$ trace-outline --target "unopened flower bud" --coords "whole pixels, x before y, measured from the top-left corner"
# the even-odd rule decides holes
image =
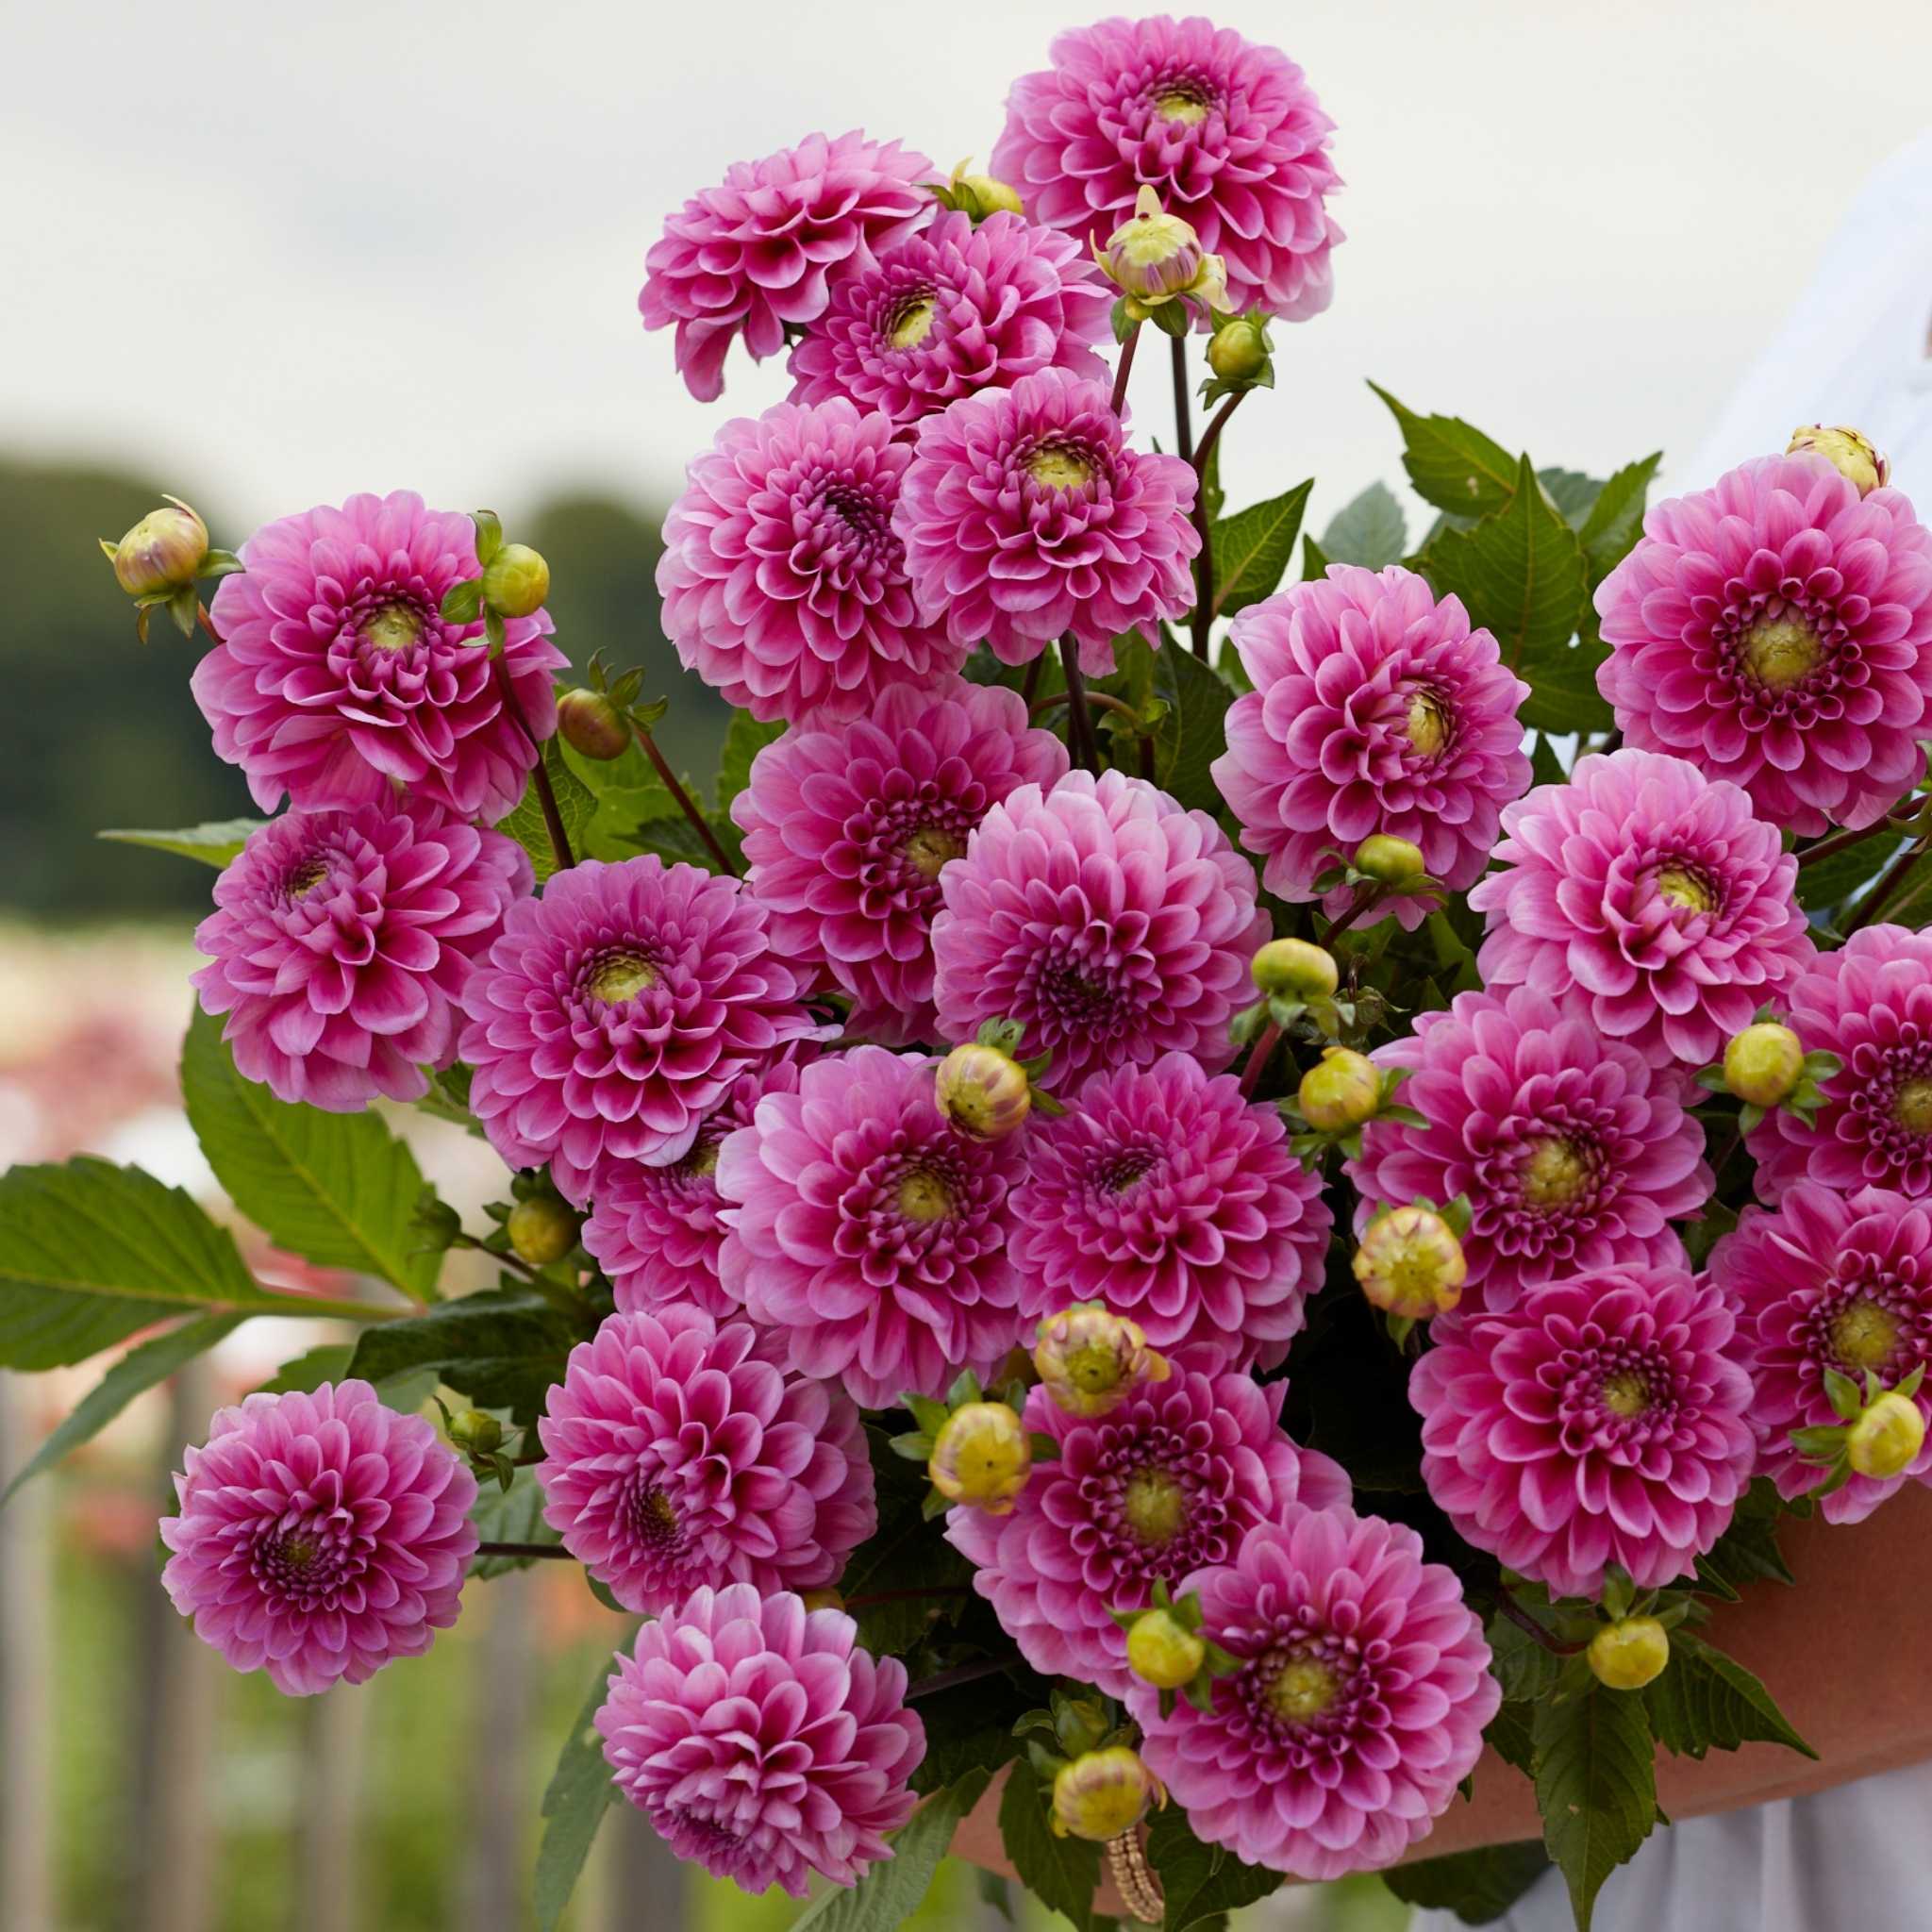
[[[483,1411],[472,1408],[459,1411],[451,1418],[447,1431],[450,1442],[462,1452],[475,1457],[492,1457],[502,1446],[503,1429],[497,1419]]]
[[[551,588],[548,563],[539,552],[522,543],[505,543],[497,551],[482,573],[483,595],[487,604],[507,618],[529,617],[541,607]]]
[[[1170,1371],[1166,1358],[1147,1346],[1139,1324],[1097,1306],[1076,1306],[1044,1319],[1040,1325],[1033,1361],[1042,1384],[1062,1412],[1085,1418],[1108,1414],[1143,1385],[1167,1380]]]
[[[511,1209],[505,1224],[512,1251],[531,1267],[545,1267],[567,1257],[576,1245],[580,1227],[579,1218],[562,1202],[542,1194],[517,1203]]]
[[[1019,1414],[1005,1403],[983,1401],[965,1404],[954,1410],[937,1435],[927,1469],[930,1481],[949,1502],[968,1504],[994,1515],[1009,1514],[1030,1474],[1031,1442]]]
[[[1143,1681],[1161,1690],[1178,1690],[1192,1681],[1206,1661],[1206,1642],[1166,1609],[1151,1608],[1137,1618],[1127,1634],[1126,1653],[1129,1669]]]
[[[941,198],[955,210],[965,212],[975,225],[998,211],[1019,215],[1024,212],[1022,198],[1011,185],[987,175],[968,173],[964,161],[953,173]]]
[[[1413,842],[1388,835],[1373,835],[1362,841],[1355,856],[1355,869],[1378,882],[1390,886],[1402,886],[1423,877],[1426,870],[1424,854]]]
[[[189,506],[170,498],[165,506],[147,513],[111,549],[113,572],[122,589],[131,596],[148,596],[194,582],[208,553],[208,533],[203,520]]]
[[[1846,1441],[1846,1457],[1853,1470],[1859,1475],[1886,1481],[1905,1474],[1919,1457],[1926,1439],[1926,1424],[1917,1402],[1895,1391],[1883,1394],[1868,1405],[1850,1426]]]
[[[841,1591],[835,1589],[824,1588],[801,1591],[801,1600],[805,1608],[808,1611],[827,1609],[843,1611],[845,1601]]]
[[[1861,497],[1888,483],[1890,463],[1857,429],[1843,425],[1830,427],[1816,425],[1793,430],[1786,454],[1813,454],[1824,457],[1857,488]]]
[[[936,1074],[935,1097],[940,1109],[956,1130],[974,1140],[998,1141],[1023,1127],[1031,1110],[1031,1087],[1028,1074],[1011,1056],[990,1044],[966,1043],[950,1050]]]
[[[623,756],[630,741],[631,732],[616,705],[605,693],[580,687],[563,693],[558,701],[558,727],[566,743],[584,757],[600,761],[613,760]]]
[[[1207,358],[1212,374],[1225,382],[1250,382],[1268,367],[1270,346],[1264,325],[1258,316],[1233,317],[1214,331],[1208,343]]]
[[[1084,1753],[1059,1769],[1053,1783],[1053,1833],[1104,1843],[1137,1826],[1154,1802],[1165,1802],[1161,1785],[1134,1750],[1122,1744]]]
[[[1731,1041],[1725,1050],[1723,1063],[1726,1088],[1739,1100],[1762,1108],[1774,1108],[1795,1089],[1804,1072],[1804,1050],[1798,1036],[1790,1027],[1774,1022],[1760,1022],[1744,1028]]]
[[[1639,1690],[1660,1675],[1670,1660],[1669,1633],[1655,1616],[1627,1617],[1599,1629],[1589,1644],[1587,1656],[1590,1668],[1599,1681],[1611,1690]]]
[[[1379,1108],[1382,1092],[1381,1073],[1367,1057],[1350,1048],[1327,1047],[1319,1062],[1302,1077],[1296,1100],[1301,1113],[1310,1126],[1322,1132],[1344,1133],[1368,1122]]]
[[[1331,996],[1339,986],[1339,969],[1334,957],[1323,948],[1304,941],[1290,938],[1271,941],[1256,952],[1251,968],[1254,983],[1260,991],[1271,996],[1289,995],[1307,999]]]
[[[1131,299],[1156,306],[1186,293],[1210,301],[1225,295],[1224,271],[1220,258],[1206,253],[1192,225],[1183,219],[1164,212],[1155,189],[1144,184],[1139,192],[1135,214],[1113,230],[1104,252],[1095,255],[1107,275]]]
[[[1402,1319],[1424,1321],[1457,1307],[1468,1268],[1459,1240],[1441,1215],[1422,1206],[1407,1206],[1379,1214],[1363,1231],[1353,1263],[1353,1272],[1372,1305]]]

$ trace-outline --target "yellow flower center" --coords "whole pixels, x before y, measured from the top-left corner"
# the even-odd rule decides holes
[[[1893,1119],[1910,1133],[1932,1134],[1932,1079],[1921,1078],[1907,1082],[1900,1090],[1893,1106]]]
[[[717,1170],[722,1141],[711,1139],[694,1147],[682,1164],[682,1171],[691,1177],[702,1178],[713,1175]]]
[[[1656,874],[1656,884],[1658,894],[1674,907],[1699,912],[1707,912],[1713,908],[1714,899],[1707,882],[1696,873],[1683,867],[1666,866]]]
[[[621,1004],[658,983],[658,975],[654,966],[641,955],[626,952],[612,954],[599,963],[590,977],[589,990],[597,1000],[609,1005]]]
[[[913,869],[928,880],[936,878],[945,864],[964,855],[965,841],[943,828],[926,826],[915,830],[901,849],[901,855]]]
[[[1832,1350],[1844,1369],[1857,1373],[1878,1369],[1890,1358],[1898,1341],[1899,1324],[1895,1316],[1874,1301],[1862,1298],[1851,1302],[1831,1321],[1829,1332]]]
[[[1646,1378],[1636,1370],[1624,1370],[1607,1376],[1601,1387],[1600,1398],[1605,1407],[1616,1415],[1628,1418],[1641,1414],[1651,1404],[1651,1391]]]
[[[298,901],[304,898],[325,879],[328,868],[325,860],[317,857],[306,860],[290,877],[287,888],[290,898]]]
[[[1760,619],[1743,634],[1740,654],[1744,670],[1759,688],[1772,691],[1783,691],[1800,683],[1823,660],[1823,648],[1815,631],[1805,620],[1790,615],[1775,619]]]
[[[1413,747],[1423,757],[1434,757],[1444,747],[1448,734],[1447,719],[1438,701],[1427,692],[1417,691],[1410,694],[1407,721],[1408,737]]]
[[[927,1170],[916,1169],[903,1176],[897,1191],[897,1204],[902,1214],[914,1222],[930,1224],[945,1217],[953,1211],[953,1199],[943,1181]]]
[[[1207,103],[1191,92],[1177,88],[1172,89],[1158,96],[1155,103],[1156,111],[1162,119],[1186,125],[1196,125],[1206,119],[1208,110]]]
[[[313,1564],[319,1554],[318,1545],[310,1539],[299,1536],[285,1540],[279,1546],[276,1555],[284,1566],[299,1573],[305,1571]]]
[[[1026,459],[1026,467],[1030,475],[1044,487],[1058,491],[1069,491],[1084,487],[1093,476],[1093,467],[1074,451],[1064,444],[1050,441],[1040,444]]]
[[[894,350],[908,350],[921,344],[930,332],[933,325],[934,302],[928,297],[913,303],[902,311],[888,335],[888,341]]]
[[[421,616],[408,606],[392,604],[385,606],[371,616],[361,631],[364,641],[375,649],[386,651],[402,651],[413,645],[420,638],[423,626]]]
[[[1186,1497],[1175,1478],[1159,1469],[1143,1469],[1135,1473],[1124,1487],[1124,1512],[1130,1528],[1142,1542],[1160,1544],[1168,1542],[1181,1530],[1187,1516]]]
[[[1291,1724],[1307,1723],[1321,1715],[1333,1705],[1341,1688],[1334,1671],[1317,1657],[1290,1657],[1267,1687],[1266,1695],[1270,1706],[1278,1716]]]
[[[1557,1208],[1574,1200],[1581,1191],[1588,1176],[1588,1167],[1572,1141],[1553,1137],[1536,1140],[1522,1173],[1521,1192],[1525,1205],[1539,1208]]]

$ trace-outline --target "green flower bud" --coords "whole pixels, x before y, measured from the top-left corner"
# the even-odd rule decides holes
[[[1394,1208],[1377,1215],[1363,1232],[1352,1266],[1357,1280],[1371,1304],[1402,1319],[1424,1321],[1457,1307],[1468,1269],[1460,1241],[1443,1216],[1420,1205]]]
[[[542,1194],[519,1202],[510,1211],[505,1225],[513,1253],[532,1267],[546,1267],[571,1254],[577,1242],[581,1221],[564,1203]]]
[[[974,1140],[998,1141],[1017,1132],[1026,1122],[1033,1103],[1028,1074],[1011,1056],[991,1045],[966,1043],[950,1050],[936,1073],[935,1097],[940,1109],[956,1130]]]
[[[1816,425],[1793,430],[1786,454],[1816,454],[1824,457],[1857,488],[1861,497],[1885,485],[1889,477],[1889,462],[1858,430],[1845,425],[1831,427]]]
[[[558,701],[558,731],[568,745],[584,757],[600,761],[613,760],[624,755],[631,741],[631,732],[617,706],[605,693],[581,687],[563,693]]]
[[[1323,1132],[1344,1133],[1368,1122],[1379,1108],[1382,1093],[1381,1073],[1367,1057],[1350,1048],[1327,1047],[1319,1062],[1302,1077],[1296,1098],[1302,1115],[1311,1127]]]
[[[1744,1028],[1727,1044],[1723,1062],[1726,1088],[1735,1097],[1750,1105],[1769,1109],[1783,1100],[1796,1088],[1804,1072],[1804,1050],[1798,1036],[1790,1027],[1774,1022],[1760,1022]]]
[[[535,550],[524,544],[506,543],[499,549],[482,572],[483,595],[487,604],[507,618],[529,617],[541,607],[550,590],[550,573],[546,560]]]
[[[933,1485],[949,1502],[968,1504],[994,1515],[1009,1514],[1030,1474],[1031,1441],[1019,1414],[1004,1402],[970,1402],[954,1410],[936,1437],[927,1473]]]
[[[1137,198],[1135,214],[1117,227],[1109,237],[1104,254],[1096,246],[1095,257],[1104,272],[1142,312],[1184,294],[1217,309],[1224,305],[1226,292],[1224,266],[1221,258],[1205,252],[1193,226],[1182,218],[1165,213],[1155,189],[1143,184]]]
[[[1123,1744],[1085,1753],[1062,1767],[1055,1776],[1052,1797],[1052,1829],[1055,1834],[1105,1843],[1136,1827],[1152,1805],[1166,1799],[1161,1785],[1134,1750]]]
[[[1305,941],[1290,938],[1271,941],[1257,952],[1250,967],[1256,987],[1269,996],[1290,995],[1305,999],[1331,996],[1339,986],[1339,968],[1333,956],[1324,949]]]
[[[1600,1628],[1590,1642],[1587,1657],[1591,1670],[1601,1683],[1611,1689],[1627,1691],[1640,1690],[1660,1675],[1670,1661],[1670,1641],[1664,1625],[1653,1616],[1627,1617]]]
[[[1270,347],[1264,325],[1259,318],[1244,316],[1230,319],[1213,333],[1207,346],[1207,358],[1212,373],[1225,382],[1249,382],[1263,373],[1268,366]]]
[[[500,1423],[486,1412],[472,1408],[459,1411],[450,1419],[447,1433],[452,1444],[471,1457],[491,1457],[502,1447],[503,1432]]]
[[[1107,1414],[1125,1401],[1139,1387],[1166,1380],[1171,1371],[1165,1357],[1146,1345],[1144,1334],[1136,1323],[1091,1304],[1063,1310],[1041,1321],[1032,1359],[1042,1385],[1063,1412],[1087,1419]]]
[[[1356,854],[1354,862],[1357,870],[1380,883],[1391,886],[1405,886],[1425,875],[1426,868],[1423,853],[1413,842],[1388,835],[1373,835],[1362,841]]]
[[[1926,1422],[1916,1401],[1895,1391],[1885,1393],[1867,1405],[1849,1429],[1846,1443],[1846,1457],[1857,1474],[1886,1481],[1905,1474],[1921,1453],[1926,1438]]]
[[[170,497],[165,507],[152,510],[125,534],[117,545],[101,547],[110,549],[116,582],[131,596],[150,596],[194,582],[208,553],[208,533],[203,520],[187,505]]]
[[[1012,186],[990,176],[967,172],[967,163],[963,161],[955,168],[948,182],[937,191],[937,197],[949,208],[966,213],[975,225],[998,212],[1024,214],[1023,199]]]
[[[1127,1634],[1127,1659],[1130,1670],[1142,1680],[1161,1690],[1178,1690],[1190,1683],[1200,1671],[1207,1657],[1205,1641],[1166,1609],[1153,1608],[1137,1618]]]

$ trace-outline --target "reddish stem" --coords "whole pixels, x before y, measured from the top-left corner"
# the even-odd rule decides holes
[[[704,816],[666,761],[651,734],[641,726],[633,724],[634,733],[657,774],[724,873],[736,877],[738,869]]]
[[[1122,413],[1125,401],[1129,375],[1139,336],[1143,324],[1136,322],[1122,343],[1120,359],[1117,367],[1110,406],[1113,413],[1118,417]]]
[[[1262,1072],[1283,1035],[1280,1025],[1271,1022],[1252,1048],[1241,1076],[1240,1091],[1244,1098],[1251,1098]]]

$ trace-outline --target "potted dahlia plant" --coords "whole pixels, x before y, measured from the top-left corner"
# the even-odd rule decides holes
[[[295,1696],[423,1653],[491,1574],[563,1560],[622,1618],[546,1801],[536,1916],[554,1926],[606,1806],[638,1806],[677,1854],[842,1932],[899,1924],[957,1837],[1070,1917],[1197,1926],[1292,1879],[1384,1869],[1401,1894],[1491,1917],[1555,1861],[1587,1926],[1596,1888],[1658,1822],[1654,1757],[1806,1741],[1707,1628],[1713,1606],[1775,1588],[1789,1519],[1854,1524],[1932,1468],[1922,1379],[1932,1340],[1932,840],[1921,736],[1932,699],[1932,540],[1862,437],[1825,428],[1646,511],[1655,455],[1598,481],[1385,395],[1426,529],[1377,486],[1304,537],[1308,482],[1238,509],[1222,498],[1221,443],[1265,410],[1276,337],[1330,300],[1332,125],[1291,60],[1201,21],[1158,18],[1068,32],[1013,89],[986,175],[855,132],[744,162],[666,219],[639,302],[697,397],[718,398],[730,363],[785,357],[790,398],[722,425],[668,516],[658,589],[681,659],[738,708],[711,791],[675,770],[639,672],[570,668],[546,610],[548,566],[495,519],[373,493],[273,521],[230,554],[172,502],[108,549],[123,589],[203,641],[192,692],[264,818],[136,837],[218,867],[181,1070],[188,1115],[233,1203],[285,1249],[371,1278],[368,1297],[275,1293],[195,1204],[137,1170],[85,1158],[0,1181],[0,1363],[43,1370],[136,1338],[35,1467],[246,1319],[336,1315],[357,1339],[299,1357],[184,1450],[161,1582],[206,1642]],[[391,1124],[401,1107],[484,1136],[508,1172],[481,1232],[435,1198]],[[1531,1781],[1543,1839],[1432,1859],[1431,1834],[1488,1782]],[[1128,418],[1128,369],[1159,349],[1174,372],[1172,431]],[[493,1257],[498,1286],[445,1297],[441,1262],[457,1246]]]

